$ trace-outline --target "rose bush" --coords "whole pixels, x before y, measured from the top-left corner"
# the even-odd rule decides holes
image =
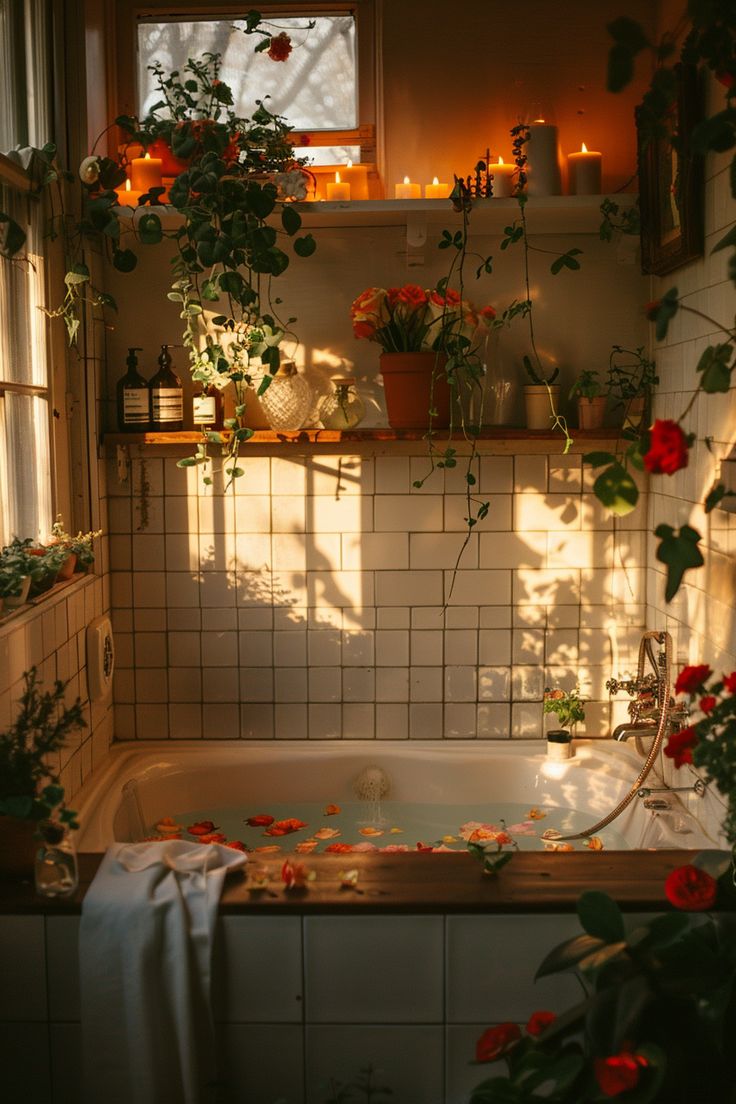
[[[651,428],[649,449],[643,456],[644,467],[652,474],[672,474],[688,466],[689,448],[689,440],[681,428],[676,422],[669,420],[657,420]]]

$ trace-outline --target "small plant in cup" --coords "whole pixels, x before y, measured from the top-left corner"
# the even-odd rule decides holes
[[[527,429],[538,431],[551,431],[563,424],[558,411],[560,388],[555,382],[559,374],[559,366],[555,365],[546,370],[542,365],[539,356],[535,355],[534,362],[527,354],[522,357],[523,366],[531,382],[525,386],[524,391]]]
[[[607,391],[596,369],[583,369],[578,376],[569,392],[569,398],[577,399],[578,415],[578,424],[580,429],[599,429],[603,424],[607,399]]]
[[[630,349],[614,344],[609,357],[607,388],[608,392],[614,401],[614,405],[623,409],[624,426],[638,428],[643,424],[647,424],[648,409],[653,389],[659,382],[655,362],[644,355],[644,347]]]
[[[553,714],[557,716],[558,722],[562,728],[573,728],[576,724],[585,720],[585,700],[581,699],[577,685],[573,690],[568,692],[558,688],[554,689],[546,688],[544,692],[543,709],[544,714]]]

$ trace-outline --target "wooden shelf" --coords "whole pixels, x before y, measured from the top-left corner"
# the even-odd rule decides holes
[[[348,431],[317,429],[305,429],[294,432],[279,432],[271,430],[259,430],[242,445],[242,454],[262,455],[279,451],[340,453],[379,452],[399,453],[414,452],[426,441],[426,431],[418,429],[367,428]],[[563,448],[564,438],[559,432],[533,432],[523,428],[498,427],[482,430],[477,439],[478,451],[488,454],[548,453]],[[191,452],[203,438],[197,430],[170,433],[111,433],[104,436],[105,447],[130,446],[140,453]],[[570,430],[574,442],[570,451],[576,453],[586,452],[599,447],[610,448],[619,439],[620,429],[615,427],[596,430]],[[437,430],[435,438],[437,444],[450,440],[459,453],[468,452],[472,446],[472,439],[460,433],[453,433],[449,438],[447,431]],[[228,431],[223,431],[223,437],[229,437]]]
[[[453,210],[449,200],[378,200],[335,202],[303,202],[293,205],[302,216],[304,230],[314,229],[406,226],[411,225],[452,226],[460,221],[460,215]],[[541,234],[566,233],[598,233],[602,219],[600,207],[605,195],[591,196],[565,196],[531,197],[526,204],[526,216],[530,233]],[[518,202],[512,198],[493,198],[475,201],[470,217],[471,231],[492,234],[500,233],[519,213]],[[166,229],[181,225],[183,217],[170,206],[159,207],[121,208],[121,217],[133,219],[137,211],[152,211],[159,215]],[[630,208],[637,202],[637,196],[630,193],[616,194],[616,202],[623,208]]]

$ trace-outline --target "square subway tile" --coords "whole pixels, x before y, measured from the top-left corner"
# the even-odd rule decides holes
[[[306,1035],[307,1055],[307,1104],[322,1104],[331,1078],[340,1085],[354,1082],[359,1070],[370,1065],[376,1072],[379,1083],[390,1087],[393,1094],[389,1099],[406,1104],[444,1104],[443,1066],[443,1031],[442,1027],[400,1026],[358,1026],[338,1024],[326,1026],[308,1026]]]

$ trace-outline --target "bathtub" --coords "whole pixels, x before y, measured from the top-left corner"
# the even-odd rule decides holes
[[[548,760],[541,741],[389,741],[377,743],[325,741],[235,741],[122,743],[114,746],[101,768],[92,774],[74,800],[81,826],[76,843],[80,851],[103,851],[111,842],[141,838],[162,816],[187,810],[242,806],[258,813],[272,802],[337,802],[354,800],[355,779],[369,766],[379,766],[390,779],[390,801],[431,803],[439,808],[450,805],[487,806],[510,799],[527,807],[572,808],[586,814],[585,829],[604,817],[626,795],[642,764],[633,746],[607,740],[577,741],[573,758],[561,763]],[[716,847],[718,831],[704,818],[698,799],[667,794],[670,810],[652,811],[637,797],[613,824],[618,848],[648,849]],[[661,785],[653,771],[645,785]]]

